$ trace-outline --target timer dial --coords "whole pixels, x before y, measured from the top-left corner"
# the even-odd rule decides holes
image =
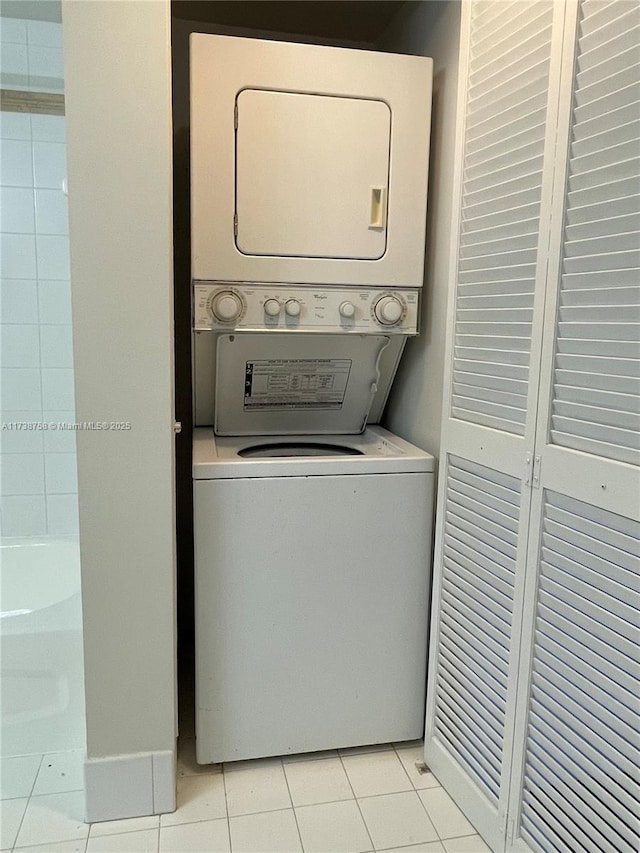
[[[214,316],[219,322],[232,322],[238,319],[243,311],[244,305],[241,297],[231,291],[223,291],[216,294],[213,299],[211,305],[211,309]]]
[[[404,311],[404,307],[402,302],[397,297],[389,295],[383,297],[377,301],[374,307],[374,314],[379,323],[383,325],[395,325],[402,318]]]
[[[272,317],[277,317],[280,313],[281,307],[279,301],[275,299],[271,298],[264,301],[264,311],[267,316]]]
[[[290,299],[285,302],[285,313],[289,316],[294,317],[298,317],[301,311],[301,307],[300,302],[296,299]]]

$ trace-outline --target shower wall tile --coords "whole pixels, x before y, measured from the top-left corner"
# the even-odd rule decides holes
[[[46,141],[64,143],[66,138],[65,135],[65,121],[64,116],[44,115],[34,115],[31,115],[31,132],[32,136],[28,137],[36,141]]]
[[[33,234],[1,234],[1,243],[0,275],[4,278],[21,278],[32,279],[36,277],[36,253],[35,238]]]
[[[35,229],[34,202],[34,193],[31,188],[17,187],[1,187],[0,192],[0,231],[7,233],[33,233]]]
[[[6,111],[0,111],[0,139],[5,140],[31,140],[31,118],[28,114],[18,113],[14,113]]]
[[[58,87],[62,90],[63,84],[63,56],[61,47],[52,47],[29,44],[28,49],[28,61],[30,81],[33,88],[37,88],[37,83],[38,79],[55,79]]]
[[[40,325],[40,350],[42,367],[62,367],[73,368],[72,330],[70,325]]]
[[[2,536],[10,537],[21,536],[38,536],[47,533],[47,523],[46,504],[44,496],[8,496],[0,498],[0,532]]]
[[[39,419],[39,415],[34,419],[34,412],[22,411],[2,411],[2,423],[13,427],[3,429],[0,433],[0,454],[39,453],[44,452],[44,432],[40,430],[18,429],[12,425],[32,422]]]
[[[62,24],[57,23],[32,20],[26,21],[27,27],[27,40],[30,45],[37,45],[62,48],[63,44]]]
[[[67,198],[62,190],[46,189],[36,189],[35,194],[35,227],[38,234],[63,235],[68,235],[68,209]]]
[[[37,260],[38,275],[43,278],[69,280],[70,276],[69,242],[67,237],[43,235],[37,234],[36,238]]]
[[[46,491],[48,495],[55,494],[72,494],[77,492],[77,466],[75,453],[48,453],[45,458],[45,475]]]
[[[32,148],[30,141],[22,139],[8,139],[3,141],[2,148],[2,155],[0,165],[0,186],[33,186],[33,171]]]
[[[72,429],[57,428],[54,430],[50,429],[44,432],[44,448],[46,453],[57,453],[76,454],[76,432]],[[64,411],[45,411],[43,415],[43,422],[50,424],[65,424],[73,425],[75,422],[75,412],[71,410]]]
[[[37,413],[42,412],[42,396],[41,373],[39,369],[19,368],[3,368],[1,374],[0,407],[2,411],[22,410]]]
[[[27,40],[27,21],[13,18],[2,18],[0,22],[0,43],[4,44],[17,43],[26,44]]]
[[[44,453],[19,453],[15,454],[3,452],[0,456],[0,482],[2,495],[40,495],[44,493]]]
[[[62,494],[60,495],[47,495],[46,500],[46,506],[48,525],[48,532],[51,534],[78,534],[78,504],[77,495],[73,494]]]
[[[66,147],[64,143],[34,141],[33,148],[34,185],[38,188],[48,188],[61,189],[62,183],[66,176]]]
[[[16,325],[3,324],[0,328],[0,363],[7,368],[36,368],[40,366],[40,358],[39,329],[37,325]]]
[[[44,324],[72,324],[71,292],[70,280],[47,280],[39,279],[38,284],[38,306],[40,322]]]
[[[63,368],[42,368],[42,402],[44,410],[75,410],[74,389],[74,374],[73,369]]]
[[[35,280],[15,279],[0,279],[0,323],[9,324],[31,324],[38,323],[39,318],[38,297],[38,287]]]
[[[73,424],[75,420],[67,198],[62,185],[66,177],[65,116],[2,112],[0,116],[1,161],[0,182],[0,233],[2,244],[0,272],[0,336],[1,376],[0,407],[3,423]],[[3,496],[0,508],[0,524],[3,535],[18,536],[77,533],[76,431],[74,429],[13,429],[0,431],[0,460]],[[0,18],[1,61],[0,70],[3,85],[42,91],[63,92],[62,26],[57,23]]]
[[[0,80],[5,88],[11,88],[17,85],[22,86],[28,85],[28,50],[26,45],[16,44],[11,43],[2,45],[2,63],[0,73]]]

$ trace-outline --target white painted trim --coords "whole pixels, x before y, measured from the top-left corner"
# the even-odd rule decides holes
[[[121,755],[104,758],[86,758],[84,765],[85,787],[85,820],[89,823],[173,812],[176,807],[175,774],[176,750],[165,750],[153,752]]]

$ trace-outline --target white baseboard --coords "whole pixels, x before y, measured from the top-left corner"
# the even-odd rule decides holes
[[[173,750],[128,754],[104,758],[85,759],[85,820],[89,823],[173,812],[176,807],[175,778],[176,774],[176,756]]]

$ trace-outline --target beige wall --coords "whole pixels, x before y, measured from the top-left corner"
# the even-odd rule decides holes
[[[162,0],[65,0],[63,4],[68,156],[71,265],[77,416],[78,421],[131,422],[130,431],[78,432],[78,457],[88,758],[173,750],[175,741],[175,599],[172,254],[170,47],[169,3]]]
[[[433,454],[439,456],[451,236],[450,232],[456,112],[458,48],[460,23],[460,2],[423,2],[405,7],[394,19],[378,45],[379,49],[431,56],[434,60],[434,79],[425,273],[420,337],[408,341],[385,413],[385,426]]]

